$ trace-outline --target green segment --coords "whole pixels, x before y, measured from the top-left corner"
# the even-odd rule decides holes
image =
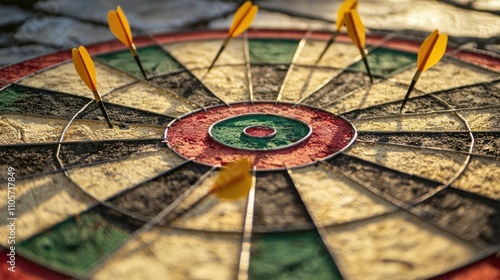
[[[16,105],[15,106],[16,102],[27,99],[27,95],[23,89],[23,88],[13,85],[15,86],[12,86],[8,87],[0,92],[0,111],[5,112],[14,112],[18,111],[18,109]]]
[[[367,57],[370,69],[373,74],[385,76],[395,71],[410,65],[416,62],[417,58],[417,54],[411,53],[395,50],[383,48],[377,48],[368,54]],[[366,72],[366,68],[362,60],[361,60],[349,66],[349,69]]]
[[[299,41],[291,40],[283,40],[261,39],[253,39],[249,41],[249,45],[250,57],[251,63],[282,63],[287,64],[291,63],[293,57]]]
[[[218,141],[223,144],[238,148],[258,150],[269,150],[283,148],[296,142],[301,140],[308,135],[310,130],[308,126],[299,121],[278,116],[270,115],[243,115],[222,121],[213,126],[211,132],[213,137]],[[272,127],[276,130],[276,135],[271,138],[264,138],[248,137],[243,134],[244,127],[260,125]]]
[[[149,76],[165,74],[169,72],[184,68],[159,46],[151,46],[148,47],[137,49],[140,60],[147,75]],[[128,49],[123,51],[107,54],[98,55],[99,60],[131,74],[139,78],[143,78],[141,71],[135,60]]]
[[[326,279],[330,280],[335,279],[342,279],[337,268],[323,244],[319,235],[315,232],[307,233],[274,234],[256,238],[252,241],[249,274],[249,279],[285,279],[290,280],[297,279]]]
[[[20,243],[18,247],[19,252],[25,256],[47,267],[66,273],[78,276],[84,276],[98,260],[108,253],[116,249],[118,245],[126,239],[132,231],[129,226],[116,217],[112,218],[107,218],[102,214],[95,211],[91,211],[80,215],[79,219],[72,218],[62,223],[47,231]]]

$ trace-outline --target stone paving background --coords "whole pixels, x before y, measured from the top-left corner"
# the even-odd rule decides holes
[[[228,28],[234,11],[242,1],[206,0],[50,0],[0,0],[0,67],[16,63],[26,59],[61,50],[115,39],[107,27],[106,12],[120,4],[128,17],[135,36],[168,31],[215,28]],[[464,44],[469,48],[500,55],[500,0],[359,0],[359,12],[368,30],[371,34],[382,34],[394,31],[401,34],[424,38],[436,27],[450,36],[450,43],[456,46]],[[340,0],[253,0],[261,7],[252,28],[280,28],[326,30],[332,30]]]

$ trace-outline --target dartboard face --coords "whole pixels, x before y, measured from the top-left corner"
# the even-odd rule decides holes
[[[215,31],[160,35],[135,42],[148,77],[145,81],[127,49],[117,42],[87,47],[96,64],[98,87],[115,128],[109,128],[90,92],[79,79],[68,52],[57,53],[0,69],[0,157],[2,189],[1,233],[2,258],[15,249],[16,279],[233,279],[247,276],[251,279],[400,279],[429,278],[451,272],[450,276],[484,275],[483,280],[498,274],[498,259],[492,256],[500,244],[500,101],[499,58],[450,48],[442,61],[423,73],[402,113],[398,111],[414,74],[419,42],[392,36],[367,38],[368,60],[375,78],[372,85],[359,56],[359,50],[342,34],[319,62],[315,62],[329,37],[327,33],[306,34],[302,31],[252,30],[244,37],[234,38],[207,75],[207,69],[226,33]],[[248,195],[228,201],[209,193],[221,166],[245,157],[252,163],[253,186]]]

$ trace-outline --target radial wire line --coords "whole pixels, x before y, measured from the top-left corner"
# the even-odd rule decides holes
[[[245,32],[243,36],[243,42],[244,52],[246,71],[246,76],[248,88],[249,98],[250,101],[253,105],[254,99],[253,84],[252,77],[251,60],[249,46],[248,36],[246,32]]]
[[[284,93],[285,87],[292,74],[294,70],[295,65],[300,57],[302,51],[305,46],[308,39],[308,38],[312,32],[313,31],[309,29],[304,35],[302,39],[300,41],[296,49],[290,65],[278,93],[275,103],[276,104],[281,101],[283,93]]]
[[[326,249],[329,255],[331,262],[336,266],[341,279],[345,279],[344,274],[339,264],[335,262],[336,257],[334,252],[327,244],[326,239],[327,241],[328,232],[324,226],[318,226],[317,220],[314,214],[311,210],[309,205],[305,202],[297,185],[294,181],[292,175],[292,170],[284,164],[286,169],[286,173],[289,179],[292,183],[294,187],[299,195],[300,200],[306,209],[308,214],[312,221],[315,228],[321,239],[322,246]]]
[[[90,271],[89,276],[93,275],[102,267],[111,260],[113,256],[117,254],[124,246],[133,240],[139,238],[140,235],[150,230],[154,227],[160,224],[162,220],[175,210],[184,200],[188,196],[215,170],[215,166],[206,173],[180,196],[176,200],[166,207],[159,213],[141,227],[135,231],[127,238],[123,241],[112,251],[106,254],[101,257],[100,261],[96,262],[94,266]]]
[[[359,179],[338,170],[338,168],[329,163],[320,162],[321,164],[328,165],[328,168],[334,172],[350,180],[369,191],[401,209],[401,210],[406,212],[418,218],[423,222],[428,224],[458,239],[480,250],[484,250],[486,248],[472,244],[463,238],[463,237],[456,234],[448,229],[443,227],[436,223],[428,221],[428,213],[415,207],[416,205],[425,201],[426,200],[418,201],[411,201],[410,203],[406,203],[385,194],[370,185],[365,185],[363,181],[359,180]],[[432,195],[427,198],[433,197],[436,193],[432,192]]]
[[[239,262],[238,275],[237,280],[248,280],[249,276],[250,257],[251,249],[252,233],[254,216],[255,196],[256,174],[256,169],[254,165],[252,175],[252,185],[248,194],[247,205],[245,215],[243,231],[243,237],[240,256]]]

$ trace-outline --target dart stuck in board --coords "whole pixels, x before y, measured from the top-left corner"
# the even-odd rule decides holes
[[[227,36],[221,46],[208,68],[207,73],[208,74],[225,48],[226,48],[232,38],[237,36],[246,31],[249,27],[253,21],[258,11],[258,5],[253,5],[251,1],[246,1],[240,6],[236,12]]]
[[[81,46],[77,49],[73,47],[72,52],[73,63],[76,70],[81,79],[93,93],[96,102],[104,116],[109,128],[113,128],[113,126],[105,108],[99,93],[98,94],[97,87],[95,66],[92,60],[85,47]]]
[[[443,56],[446,50],[448,38],[447,34],[441,33],[436,29],[428,36],[422,44],[419,50],[418,55],[417,66],[417,70],[414,76],[400,108],[400,113],[402,113],[404,107],[407,102],[412,91],[421,74],[429,68],[438,62]]]
[[[128,47],[133,57],[141,71],[143,76],[147,81],[147,76],[144,69],[139,57],[137,50],[133,41],[132,35],[129,23],[127,18],[120,6],[117,6],[117,10],[110,10],[107,16],[109,28],[114,35],[124,44]]]
[[[355,10],[350,10],[344,13],[344,21],[346,25],[348,35],[359,50],[368,73],[371,83],[373,83],[373,77],[371,73],[366,54],[365,50],[365,46],[366,36],[365,27],[357,11]]]
[[[358,0],[345,0],[340,6],[337,12],[336,28],[335,30],[326,44],[323,50],[319,56],[316,62],[317,63],[319,62],[328,50],[333,43],[335,42],[336,38],[339,33],[341,29],[345,24],[344,17],[345,12],[347,12],[353,9],[357,9],[358,5]]]

